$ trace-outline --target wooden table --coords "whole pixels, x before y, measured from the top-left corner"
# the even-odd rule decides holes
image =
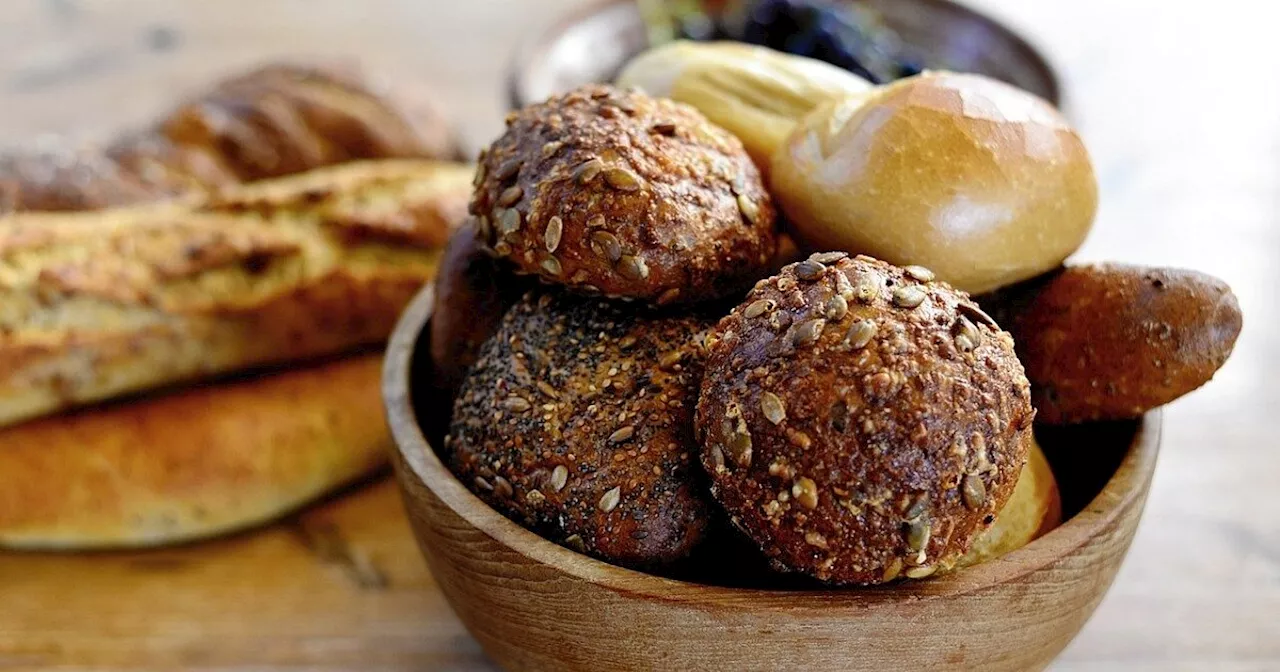
[[[1247,321],[1233,358],[1210,387],[1173,405],[1166,414],[1165,445],[1143,526],[1111,594],[1054,670],[1280,670],[1280,453],[1269,415],[1280,410],[1280,301],[1280,86],[1280,54],[1271,24],[1250,0],[1223,0],[1207,5],[1153,0],[985,1],[978,3],[1021,27],[1051,53],[1065,76],[1069,110],[1090,142],[1103,188],[1099,222],[1081,256],[1192,266],[1227,278],[1239,295]],[[65,669],[374,669],[487,670],[489,664],[444,603],[412,544],[393,485],[383,480],[310,509],[266,530],[192,547],[146,553],[71,556],[0,554],[0,670],[57,667]],[[277,55],[354,53],[373,66],[437,87],[476,147],[498,129],[502,100],[501,79],[513,41],[579,0],[384,0],[372,3],[304,0],[9,0],[0,32],[0,143],[27,140],[42,132],[69,132],[89,139],[149,117],[178,95],[236,67]]]

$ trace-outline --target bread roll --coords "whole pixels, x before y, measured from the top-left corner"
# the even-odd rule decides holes
[[[1073,266],[979,299],[1012,334],[1032,385],[1033,400],[1041,422],[1059,424],[1134,418],[1187,394],[1209,381],[1230,355],[1243,324],[1238,300],[1224,281],[1197,271],[1111,263]]]
[[[1009,338],[966,297],[919,268],[900,269],[880,261],[833,252],[816,254],[761,282],[713,331],[697,408],[696,428],[713,494],[735,525],[783,568],[838,584],[878,584],[900,577],[923,578],[953,566],[968,550],[975,536],[987,528],[1010,495],[1027,456],[1032,419],[1029,388]]]
[[[869,82],[841,68],[813,59],[783,53],[762,47],[733,42],[704,42],[676,41],[645,51],[627,64],[616,80],[619,87],[637,87],[654,96],[665,97],[691,105],[713,122],[737,136],[760,169],[767,172],[773,155],[801,118],[826,101],[872,90]]]
[[[969,550],[957,563],[956,568],[967,567],[991,560],[1018,549],[1045,534],[1061,524],[1062,510],[1060,493],[1051,468],[1041,449],[1032,438],[1028,462],[1022,469],[1012,495],[1001,509],[993,526],[978,535]]]
[[[374,470],[384,462],[390,442],[379,401],[380,355],[368,354],[284,372],[273,373],[79,411],[0,430],[0,546],[29,549],[74,549],[157,545],[211,536],[265,521]]]
[[[660,305],[711,300],[741,291],[764,274],[776,250],[776,211],[758,172],[737,140],[686,105],[594,84],[522,109],[508,117],[508,129],[482,154],[471,211],[476,216],[481,237],[497,255],[510,261],[517,270],[581,293],[640,299]]]
[[[923,265],[962,291],[985,292],[1053,269],[1080,246],[1091,226],[1097,202],[1096,184],[1089,157],[1079,136],[1050,104],[1001,82],[975,75],[928,73],[879,88],[871,96],[857,96],[830,102],[807,116],[772,159],[772,188],[796,235],[813,248],[863,253],[901,265]]]
[[[384,88],[350,65],[308,65],[279,62],[217,83],[209,90],[177,106],[149,129],[125,134],[104,148],[67,148],[45,144],[0,155],[0,214],[15,211],[77,211],[139,203],[195,191],[206,191],[236,183],[286,175],[353,160],[388,158],[454,158],[457,153],[452,128],[435,106]]]
[[[463,483],[497,510],[554,541],[610,562],[635,567],[662,565],[683,558],[703,539],[710,519],[710,501],[704,494],[695,460],[692,414],[705,351],[703,339],[715,320],[706,316],[665,316],[626,305],[550,291],[529,293],[508,311],[497,334],[486,343],[459,392],[446,445],[450,467]]]
[[[209,198],[92,213],[14,215],[0,222],[0,426],[123,394],[252,367],[338,353],[384,341],[404,305],[433,274],[439,249],[462,217],[473,171],[459,164],[405,161],[349,164],[301,176],[230,189]]]
[[[434,283],[435,292],[430,327],[430,354],[433,366],[431,385],[445,392],[451,407],[453,394],[461,384],[466,372],[476,360],[481,347],[497,330],[507,310],[520,299],[533,283],[513,273],[509,265],[493,257],[491,252],[477,239],[474,223],[469,222],[453,234],[444,252]]]

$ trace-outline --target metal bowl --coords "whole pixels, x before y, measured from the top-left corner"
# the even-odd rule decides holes
[[[944,64],[951,70],[984,74],[1005,81],[1037,95],[1061,108],[1061,93],[1058,77],[1044,56],[1014,31],[986,16],[948,0],[870,0],[863,3],[881,14],[885,24],[922,55],[927,64]],[[605,0],[568,16],[519,46],[513,59],[508,80],[510,104],[516,109],[588,83],[610,81],[625,63],[648,46],[646,31],[637,5],[631,0]]]

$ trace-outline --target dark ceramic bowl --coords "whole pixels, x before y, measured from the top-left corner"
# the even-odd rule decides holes
[[[1062,97],[1057,76],[1047,60],[1021,36],[992,19],[949,0],[868,0],[865,4],[880,13],[886,25],[921,53],[926,63],[957,71],[979,73],[1000,79],[1031,92],[1061,107]],[[587,83],[610,81],[626,62],[647,47],[646,31],[637,6],[633,0],[605,0],[567,16],[545,32],[531,38],[518,47],[512,63],[508,86],[511,106],[518,108]]]

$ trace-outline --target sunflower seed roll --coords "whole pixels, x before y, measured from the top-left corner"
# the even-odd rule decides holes
[[[745,288],[765,273],[778,243],[774,206],[741,142],[688,106],[595,84],[509,115],[507,130],[481,157],[471,212],[477,216],[480,236],[501,256],[509,258],[520,271],[583,293],[638,299],[654,304],[690,303],[722,297]]]
[[[1033,416],[1028,383],[1009,338],[967,297],[918,267],[899,268],[867,257],[852,259],[840,252],[816,254],[761,282],[713,333],[696,416],[703,463],[712,479],[712,492],[736,525],[782,567],[837,584],[876,584],[902,577],[923,578],[955,564],[1008,498],[1026,461]]]

